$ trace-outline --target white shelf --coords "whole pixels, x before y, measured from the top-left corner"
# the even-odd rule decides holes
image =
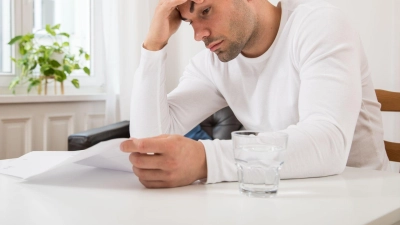
[[[87,94],[83,95],[82,94],[78,95],[50,95],[46,96],[32,95],[0,95],[0,104],[11,104],[34,103],[41,103],[62,102],[74,102],[97,101],[105,101],[107,96],[105,95],[107,94]]]

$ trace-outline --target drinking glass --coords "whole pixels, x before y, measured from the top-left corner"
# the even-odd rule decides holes
[[[284,159],[287,147],[288,135],[282,132],[271,132],[249,131],[237,131],[232,132],[233,150],[238,172],[239,190],[243,195],[258,197],[275,197],[278,191],[280,176],[279,172],[284,162]]]

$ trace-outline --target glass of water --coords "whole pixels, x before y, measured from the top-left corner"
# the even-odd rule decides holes
[[[258,197],[273,197],[277,194],[280,178],[280,170],[284,162],[284,158],[287,148],[288,134],[281,132],[269,132],[247,131],[237,131],[232,132],[232,136],[234,155],[238,171],[239,190],[243,195]]]

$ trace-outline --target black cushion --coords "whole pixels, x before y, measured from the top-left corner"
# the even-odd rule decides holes
[[[235,131],[240,130],[243,128],[242,124],[238,121],[233,112],[229,107],[227,107],[218,111],[208,118],[201,123],[200,124],[200,125],[204,131],[214,139],[226,140],[230,140],[231,138],[231,132]]]
[[[71,151],[78,150],[82,150],[90,147],[100,142],[105,141],[112,139],[119,138],[130,138],[129,129],[129,121],[123,121],[118,123],[117,123],[98,128],[93,129],[68,136],[68,150]],[[236,119],[235,115],[229,107],[227,107],[222,109],[215,113],[200,124],[202,130],[203,130],[213,139],[227,140],[231,139],[231,132],[243,129],[243,127],[240,122]]]
[[[71,135],[68,138],[68,151],[82,150],[90,147],[100,142],[118,138],[130,138],[129,129],[129,121],[123,121],[117,123],[89,130]]]

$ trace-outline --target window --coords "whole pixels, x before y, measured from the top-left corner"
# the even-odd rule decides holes
[[[61,24],[61,31],[65,32],[70,34],[70,43],[77,54],[79,46],[85,49],[85,51],[90,52],[91,46],[90,40],[91,32],[91,0],[33,0],[33,25],[32,32],[39,37],[43,36],[42,41],[46,38],[49,38],[45,31],[46,24],[54,25]],[[82,71],[78,72],[72,75],[85,76]],[[49,41],[53,41],[50,38]]]
[[[12,80],[20,71],[11,60],[11,56],[19,58],[16,45],[9,47],[8,43],[14,36],[21,35],[31,32],[42,41],[46,41],[45,28],[47,24],[54,25],[61,24],[60,31],[70,33],[70,44],[76,52],[81,47],[91,55],[91,61],[85,65],[91,68],[91,76],[89,77],[82,71],[76,71],[70,76],[77,76],[80,82],[81,90],[87,88],[87,92],[102,92],[104,82],[104,78],[96,74],[94,59],[98,57],[94,55],[100,53],[99,47],[99,43],[94,43],[94,32],[102,32],[94,22],[93,18],[94,14],[100,15],[101,7],[97,7],[99,1],[93,0],[0,0],[0,94],[8,94],[12,93],[6,89]],[[71,82],[66,82],[66,86],[72,87]],[[21,90],[26,90],[26,88],[21,88]]]
[[[1,0],[0,3],[0,50],[1,48],[0,55],[0,74],[11,74],[12,72],[12,66],[10,56],[11,58],[12,51],[12,47],[7,44],[11,39],[12,35],[11,24],[12,13],[11,0]]]

